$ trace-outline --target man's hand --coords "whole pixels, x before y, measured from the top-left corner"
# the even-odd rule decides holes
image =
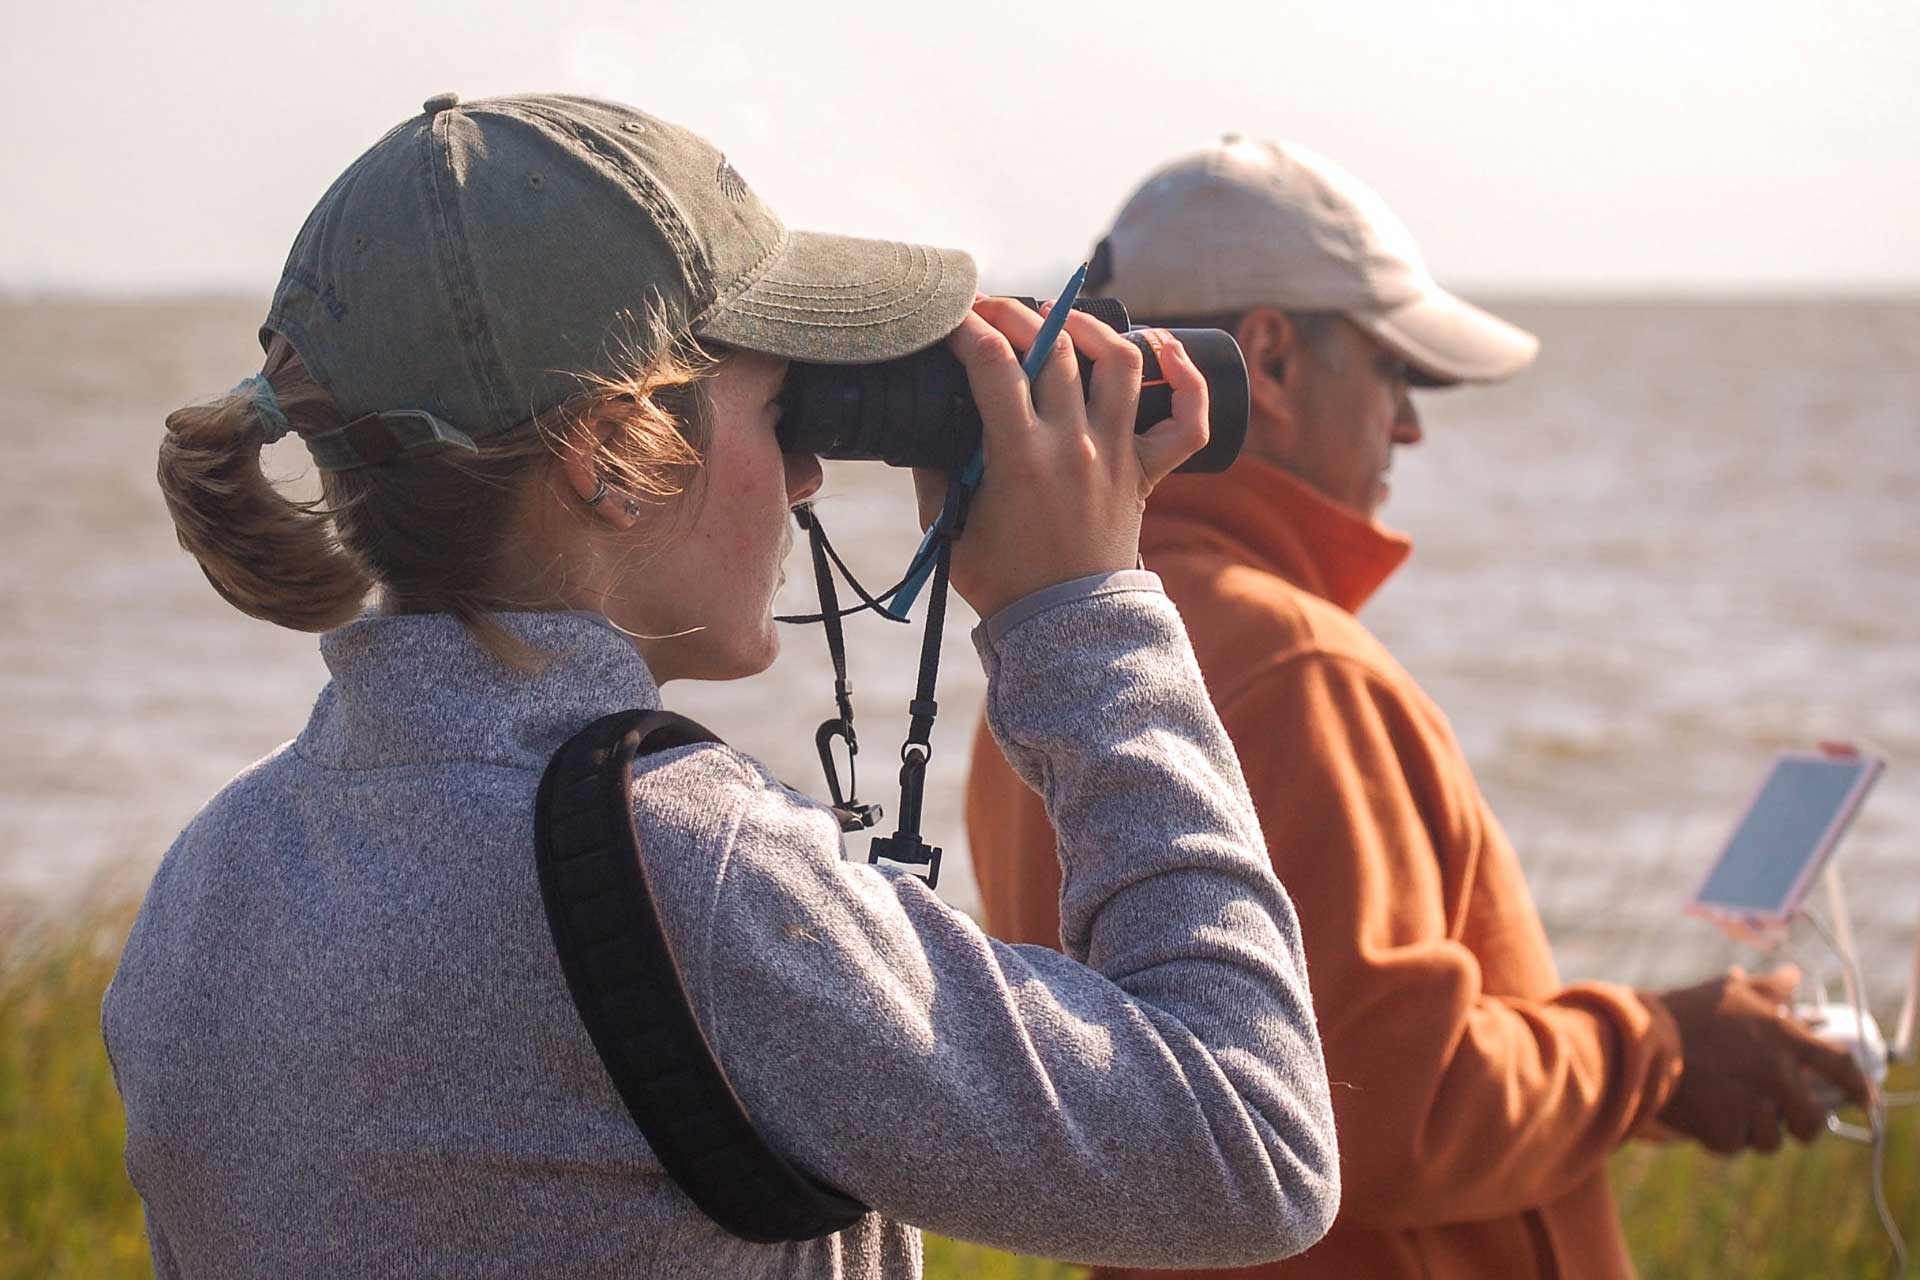
[[[1684,1064],[1678,1085],[1658,1119],[1718,1154],[1732,1154],[1749,1147],[1770,1153],[1782,1144],[1782,1126],[1802,1143],[1815,1137],[1825,1126],[1826,1110],[1815,1097],[1813,1080],[1828,1081],[1857,1103],[1867,1100],[1869,1085],[1849,1052],[1824,1043],[1784,1012],[1800,979],[1798,970],[1788,965],[1756,979],[1735,968],[1725,975],[1659,997],[1678,1024]]]

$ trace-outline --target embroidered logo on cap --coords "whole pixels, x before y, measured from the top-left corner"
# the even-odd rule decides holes
[[[723,155],[720,159],[715,176],[716,183],[729,200],[737,203],[745,200],[748,194],[748,188],[744,179]]]

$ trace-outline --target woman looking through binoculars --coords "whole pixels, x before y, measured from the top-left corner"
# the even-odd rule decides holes
[[[972,264],[957,252],[786,231],[712,146],[677,126],[610,103],[534,96],[463,104],[443,94],[348,168],[306,222],[262,329],[266,367],[225,397],[170,417],[159,476],[182,540],[220,594],[248,614],[322,635],[331,678],[299,736],[239,776],[192,821],[159,868],[106,1002],[104,1030],[128,1117],[127,1157],[160,1274],[916,1275],[919,1228],[1027,1252],[1110,1263],[1243,1263],[1299,1251],[1323,1233],[1338,1201],[1334,1136],[1296,926],[1176,614],[1135,560],[1140,510],[1149,488],[1206,439],[1206,383],[1174,344],[1162,354],[1174,416],[1136,439],[1139,353],[1109,329],[1076,315],[1029,393],[1017,358],[1042,321],[1016,303],[975,299]],[[952,582],[977,610],[993,725],[1060,827],[1066,955],[994,943],[911,876],[847,863],[833,815],[718,743],[660,752],[635,767],[630,816],[692,1010],[752,1125],[797,1169],[869,1210],[829,1236],[761,1245],[722,1231],[664,1173],[596,1056],[554,952],[533,860],[535,791],[552,753],[597,716],[658,705],[668,681],[754,676],[778,651],[771,611],[793,507],[820,484],[817,459],[781,453],[774,433],[785,363],[887,360],[943,339],[964,364],[982,415],[989,476],[953,549]],[[318,504],[289,502],[260,473],[260,446],[292,432],[322,473]],[[923,476],[925,516],[945,489]],[[1073,352],[1093,361],[1085,398]]]

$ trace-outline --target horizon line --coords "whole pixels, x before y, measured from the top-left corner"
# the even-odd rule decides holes
[[[1871,285],[1857,281],[1759,283],[1748,285],[1709,282],[1637,281],[1620,284],[1597,284],[1570,280],[1506,285],[1483,283],[1445,284],[1446,291],[1467,298],[1496,299],[1503,303],[1560,302],[1630,303],[1635,302],[1799,302],[1920,303],[1920,280]],[[145,304],[264,301],[272,295],[270,289],[252,289],[226,283],[113,287],[88,282],[32,283],[0,280],[0,304],[66,303]]]

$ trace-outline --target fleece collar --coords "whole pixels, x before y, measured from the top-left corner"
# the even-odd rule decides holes
[[[533,672],[516,671],[493,657],[449,614],[369,615],[324,635],[319,646],[332,676],[298,745],[314,763],[348,770],[464,761],[541,769],[556,748],[594,718],[630,708],[659,708],[659,688],[633,644],[603,618],[587,613],[506,613],[496,619],[547,658]]]

